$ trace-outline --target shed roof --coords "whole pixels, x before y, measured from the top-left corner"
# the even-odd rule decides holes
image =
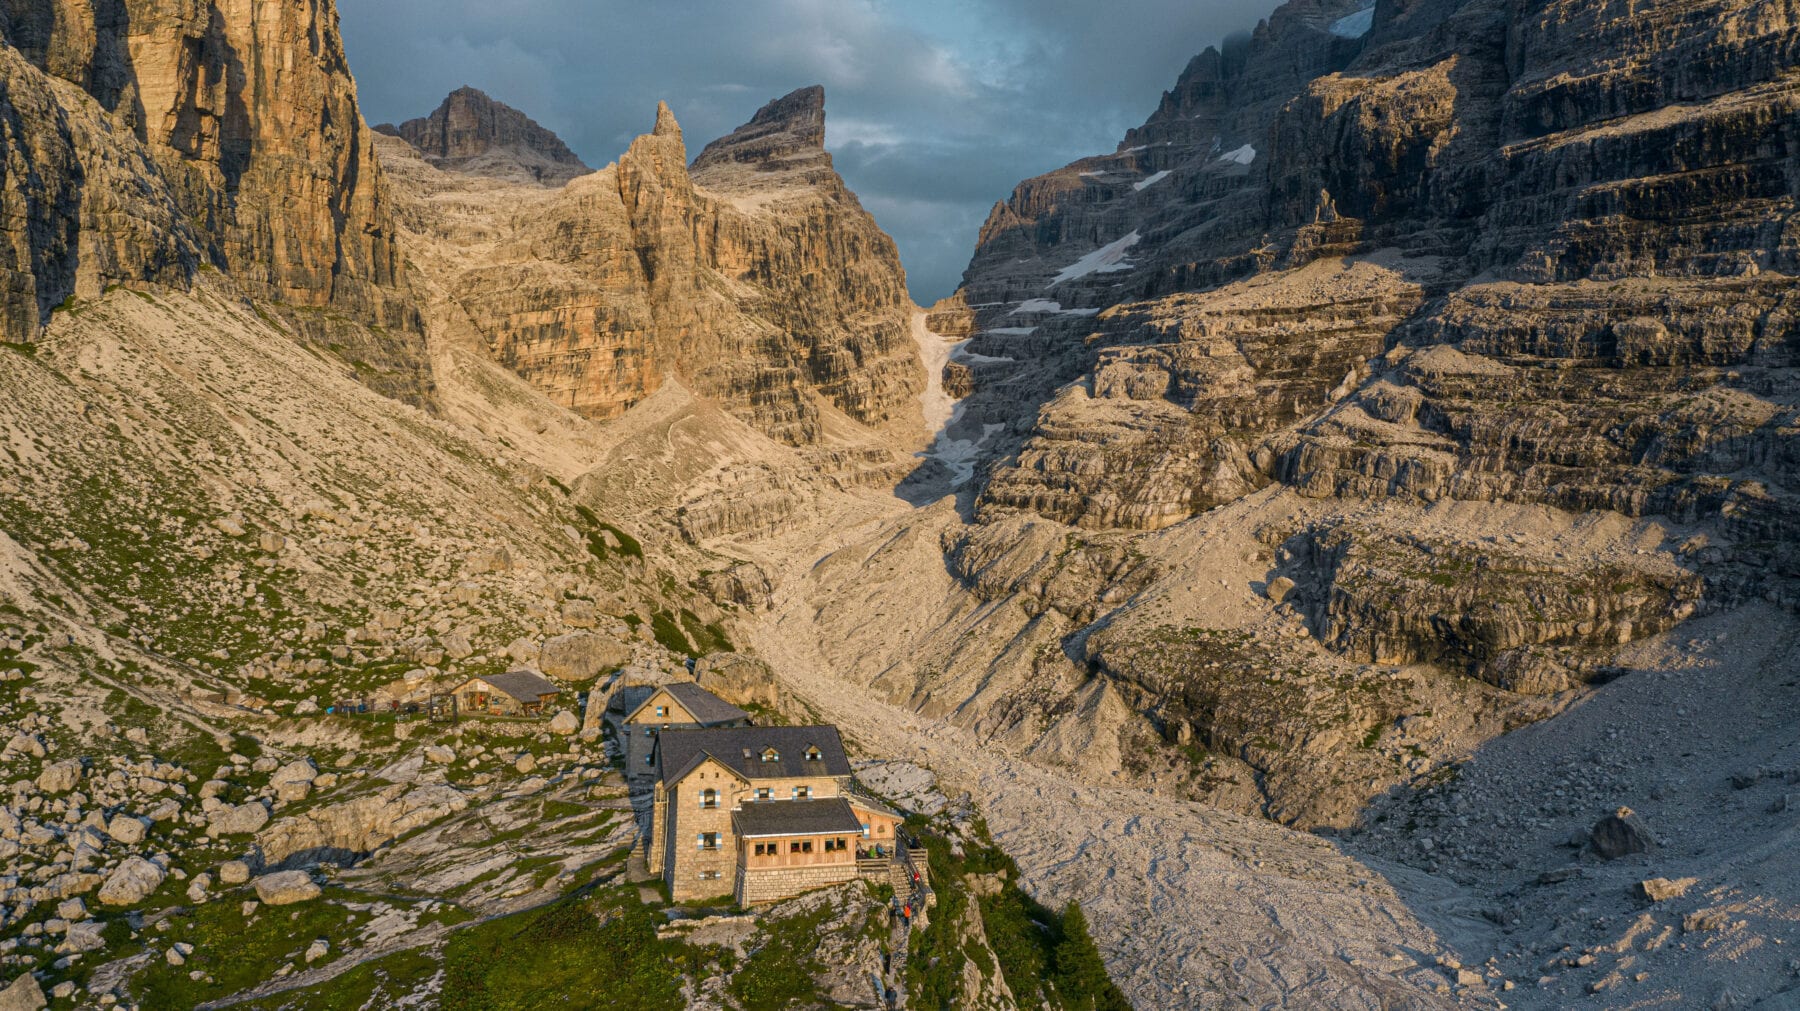
[[[714,726],[748,720],[750,715],[742,709],[727,702],[693,682],[673,682],[652,690],[635,706],[627,711],[626,721],[630,722],[636,718],[641,710],[650,703],[658,691],[666,692],[694,717],[694,721],[704,726]]]
[[[838,730],[834,725],[688,729],[663,730],[657,737],[658,777],[665,783],[676,782],[709,756],[748,780],[850,775],[851,771]],[[815,761],[805,760],[807,749],[816,748],[821,756]],[[772,749],[778,758],[764,762],[762,755]]]
[[[818,800],[795,800],[746,803],[733,813],[734,830],[739,836],[748,838],[839,833],[861,835],[861,821],[843,797]]]
[[[497,690],[521,702],[536,703],[541,696],[559,694],[563,689],[542,675],[532,671],[518,670],[478,678]]]

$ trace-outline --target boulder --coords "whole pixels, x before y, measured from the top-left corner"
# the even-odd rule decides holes
[[[580,731],[580,721],[571,710],[563,710],[556,715],[549,724],[549,728],[552,733],[564,736],[570,736]]]
[[[629,662],[631,654],[628,646],[609,637],[591,632],[573,632],[551,638],[542,647],[538,666],[548,676],[576,681],[590,681]]]
[[[74,789],[80,780],[83,772],[82,763],[77,760],[68,760],[47,765],[41,772],[37,780],[37,787],[44,792],[53,794],[64,793]]]
[[[322,893],[320,886],[304,871],[295,870],[278,872],[255,878],[254,886],[260,901],[271,906],[287,905],[317,899]]]
[[[528,666],[537,666],[541,650],[540,644],[534,640],[526,637],[520,637],[508,645],[505,652],[516,663]]]
[[[143,819],[121,813],[112,818],[107,826],[107,832],[114,840],[127,845],[136,845],[146,839],[147,827]]]
[[[563,602],[561,615],[563,623],[573,628],[591,628],[595,625],[597,616],[594,601],[572,598]]]
[[[275,789],[277,799],[283,802],[291,803],[305,800],[310,794],[312,787],[311,782],[288,782],[277,785]]]
[[[702,688],[735,705],[757,705],[773,709],[778,706],[780,699],[779,687],[770,666],[757,658],[734,653],[715,653],[702,658],[696,663],[694,671],[696,681]]]
[[[105,924],[99,921],[90,921],[69,924],[62,942],[56,947],[58,952],[64,954],[84,953],[103,950],[106,946],[104,935]]]
[[[291,783],[302,783],[311,784],[318,776],[318,771],[310,759],[301,759],[285,764],[272,773],[269,784],[276,786]]]
[[[269,821],[269,810],[259,801],[251,801],[238,806],[224,805],[211,813],[206,831],[208,836],[215,838],[224,835],[255,833],[263,828]]]
[[[424,750],[425,759],[435,764],[449,764],[455,761],[456,755],[452,748],[442,745],[429,745]]]
[[[1628,807],[1622,807],[1598,822],[1589,833],[1590,844],[1595,852],[1604,859],[1616,859],[1630,854],[1646,852],[1655,846],[1654,836],[1643,819]]]
[[[41,1011],[48,1006],[48,999],[30,971],[26,971],[0,992],[0,1011]]]
[[[202,872],[192,879],[186,891],[187,898],[196,904],[203,903],[209,898],[209,892],[213,879],[211,874]]]
[[[251,874],[250,867],[246,861],[240,860],[230,860],[220,865],[218,875],[220,883],[228,885],[239,885],[249,881]]]
[[[457,633],[452,633],[440,637],[439,644],[448,657],[459,660],[468,658],[474,651],[471,643],[467,636]]]
[[[104,905],[119,906],[130,906],[142,901],[161,886],[167,875],[163,868],[140,857],[133,856],[127,859],[106,878],[99,891],[98,898]]]
[[[514,763],[514,767],[519,773],[528,775],[536,770],[537,766],[537,759],[531,753],[526,753],[519,756]]]
[[[1295,581],[1287,577],[1278,577],[1266,583],[1265,595],[1272,603],[1279,604],[1285,601],[1296,587]]]
[[[1659,902],[1684,896],[1691,887],[1697,883],[1697,879],[1692,877],[1677,879],[1655,878],[1642,881],[1634,885],[1634,891],[1639,898],[1651,902]]]
[[[310,964],[328,955],[330,951],[330,944],[328,940],[321,938],[313,941],[304,954],[304,959],[306,963]]]

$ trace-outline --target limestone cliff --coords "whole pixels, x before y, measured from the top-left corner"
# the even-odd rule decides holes
[[[921,435],[917,395],[924,383],[908,328],[912,311],[895,247],[843,185],[823,148],[824,92],[814,87],[769,104],[746,127],[708,147],[690,171],[682,131],[667,106],[660,107],[653,132],[635,140],[618,162],[555,191],[484,183],[478,196],[420,165],[402,165],[406,151],[389,149],[410,198],[404,221],[421,238],[418,255],[498,359],[558,403],[594,419],[614,418],[677,379],[763,432],[792,445],[820,443],[843,418],[913,440]]]
[[[404,139],[437,164],[449,169],[490,173],[521,173],[539,182],[558,185],[592,170],[556,135],[520,111],[495,100],[476,88],[464,87],[452,92],[430,116],[406,121],[400,125],[382,124],[375,130]]]
[[[1130,772],[1228,807],[1257,792],[1264,814],[1305,824],[1350,824],[1363,800],[1510,726],[1554,712],[1587,683],[1617,676],[1620,647],[1755,598],[1800,604],[1800,504],[1789,477],[1800,454],[1800,341],[1791,310],[1800,141],[1794,130],[1800,26],[1783,4],[1722,0],[1692,3],[1292,0],[1249,36],[1202,54],[1117,150],[1024,182],[989,215],[960,292],[929,317],[955,345],[940,379],[961,402],[945,444],[966,450],[948,482],[973,500],[974,521],[938,530],[943,560],[968,597],[929,615],[877,595],[873,566],[812,576],[832,660],[922,712],[943,713],[1055,762],[1114,738]],[[926,632],[886,647],[854,627],[844,595],[879,613],[907,613]],[[944,487],[947,470],[924,467],[912,482],[916,497]],[[1430,739],[1394,732],[1424,710],[1437,714]]]
[[[69,298],[94,299],[110,284],[186,286],[202,268],[223,271],[249,296],[324,313],[290,318],[290,325],[319,344],[349,342],[351,358],[370,360],[392,392],[425,396],[418,318],[407,297],[385,189],[344,57],[332,0],[270,5],[229,0],[168,4],[60,0],[0,6],[0,29],[8,43],[0,60],[9,152],[0,189],[7,207],[3,272],[6,340],[27,342]],[[338,315],[397,335],[336,325]]]

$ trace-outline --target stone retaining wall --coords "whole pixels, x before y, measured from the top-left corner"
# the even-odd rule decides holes
[[[835,865],[786,867],[747,871],[740,867],[737,875],[736,896],[740,905],[747,906],[772,902],[792,897],[811,890],[851,881],[857,879],[857,868],[853,862]]]

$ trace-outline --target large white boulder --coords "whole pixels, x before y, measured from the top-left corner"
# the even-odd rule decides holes
[[[255,878],[254,886],[259,899],[264,903],[271,906],[287,905],[316,899],[322,894],[322,890],[305,871],[294,870],[278,872]]]
[[[107,877],[100,889],[98,897],[103,904],[115,906],[129,906],[140,902],[158,889],[166,878],[166,871],[158,865],[140,857],[133,856],[127,859]]]
[[[262,829],[269,821],[269,810],[260,802],[252,801],[238,806],[224,805],[211,813],[206,831],[208,836],[216,838],[222,835],[254,833]]]

